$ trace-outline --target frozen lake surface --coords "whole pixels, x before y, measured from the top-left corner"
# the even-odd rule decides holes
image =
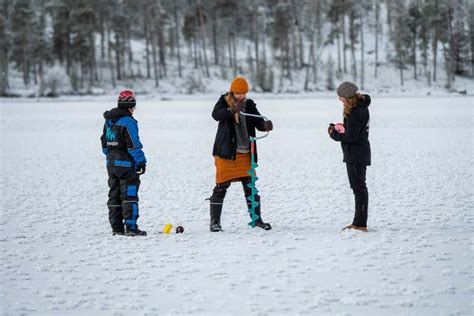
[[[214,167],[211,152],[217,124],[209,115],[217,99],[140,101],[135,116],[139,122],[141,138],[148,161],[147,172],[142,178],[139,225],[150,234],[145,238],[113,237],[108,223],[107,198],[107,176],[99,139],[103,123],[102,112],[114,106],[114,101],[36,101],[0,100],[1,120],[1,184],[2,191],[0,236],[1,256],[0,315],[240,315],[470,315],[474,314],[473,231],[474,224],[473,163],[473,118],[474,98],[379,98],[372,96],[370,135],[373,165],[366,171],[369,194],[369,233],[339,231],[352,221],[353,196],[349,186],[340,146],[327,137],[327,123],[341,121],[342,108],[336,98],[302,99],[255,99],[261,113],[273,120],[275,130],[259,143],[258,187],[261,193],[263,218],[275,227],[270,231],[249,228],[241,184],[233,184],[228,192],[222,218],[224,233],[209,233],[209,198],[214,184]],[[162,235],[158,233],[166,222],[184,226],[185,234]]]

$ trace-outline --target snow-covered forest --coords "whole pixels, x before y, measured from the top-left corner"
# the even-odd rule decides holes
[[[68,94],[109,94],[123,87],[135,88],[139,93],[160,93],[189,94],[221,91],[236,74],[248,77],[253,91],[281,93],[311,92],[333,90],[339,80],[354,80],[363,89],[379,93],[416,92],[429,93],[433,91],[472,93],[468,87],[474,83],[474,1],[464,0],[247,0],[103,0],[1,0],[0,19],[0,96],[54,96]]]

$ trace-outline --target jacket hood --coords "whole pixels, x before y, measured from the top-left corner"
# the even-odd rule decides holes
[[[362,107],[369,107],[371,103],[371,99],[369,95],[365,94],[363,96],[364,98],[359,100],[357,104],[358,108],[359,106]]]
[[[114,108],[109,111],[104,112],[103,117],[105,118],[103,119],[109,120],[107,119],[115,120],[119,119],[121,117],[127,116],[131,116],[130,112],[126,109],[124,109],[116,107],[117,108]]]

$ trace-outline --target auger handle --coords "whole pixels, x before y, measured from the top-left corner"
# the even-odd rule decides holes
[[[240,112],[242,115],[247,116],[261,118],[265,119],[264,120],[264,121],[268,121],[268,118],[264,116],[260,115],[251,114],[242,112]],[[265,132],[267,133],[262,136],[254,137],[250,137],[251,140],[256,140],[264,138],[268,136],[269,135],[269,131],[267,131]]]

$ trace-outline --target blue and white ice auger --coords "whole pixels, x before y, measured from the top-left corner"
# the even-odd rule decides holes
[[[255,188],[255,183],[258,179],[255,172],[258,165],[255,161],[255,144],[256,140],[264,138],[269,135],[269,130],[264,135],[257,137],[250,137],[251,153],[251,169],[247,172],[251,177],[251,182],[247,186],[252,189],[250,197],[247,199],[252,203],[248,211],[251,217],[251,221],[247,224],[253,228],[254,228],[259,217],[255,212],[256,207],[258,207],[260,203],[255,200],[255,198],[259,191]],[[252,114],[241,112],[242,115],[247,116],[253,117],[262,118],[266,121],[269,120],[264,116]]]

